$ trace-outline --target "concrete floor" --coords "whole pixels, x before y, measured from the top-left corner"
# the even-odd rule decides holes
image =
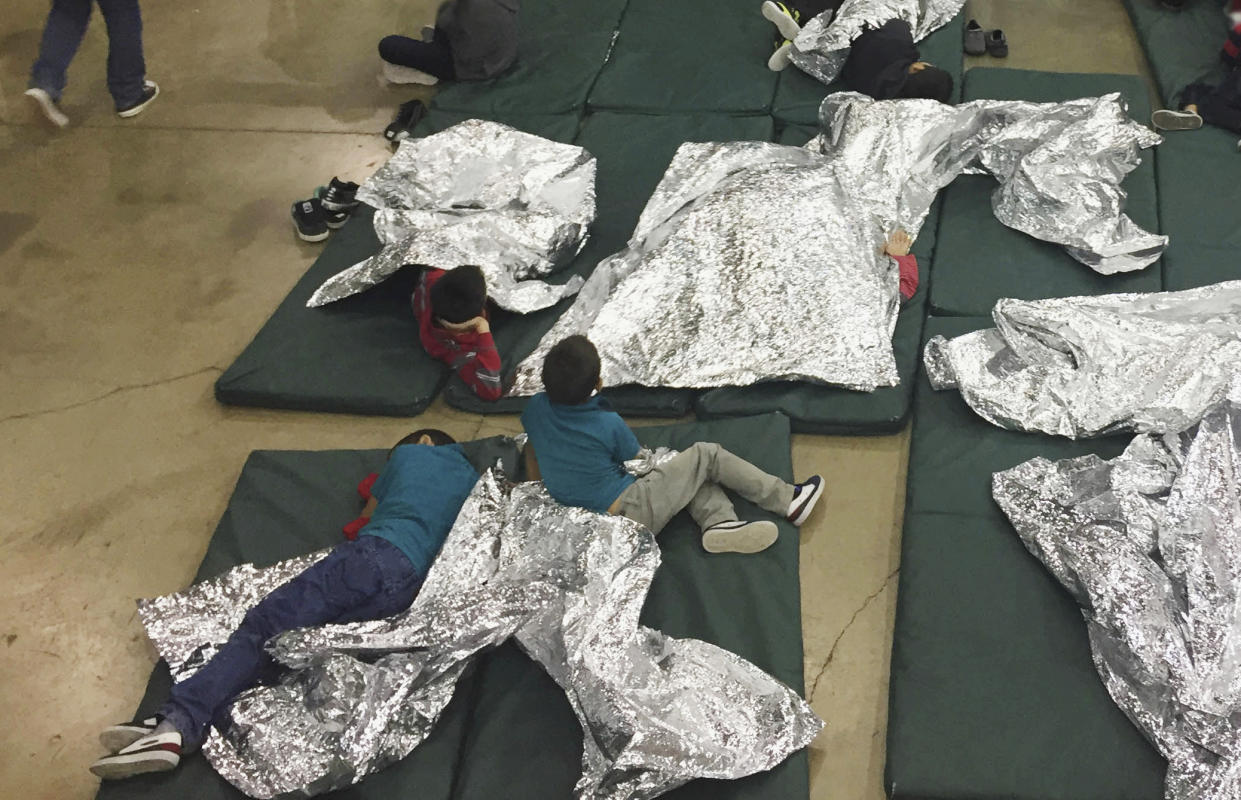
[[[223,0],[199,5],[150,0],[144,3],[149,74],[165,92],[145,114],[129,122],[116,119],[103,86],[104,28],[97,18],[73,67],[64,107],[75,125],[56,133],[31,113],[20,96],[41,29],[45,3],[9,4],[0,24],[0,184],[11,188],[0,196],[0,480],[0,696],[10,721],[0,732],[0,797],[86,800],[97,785],[85,766],[99,754],[95,730],[132,713],[155,657],[136,618],[134,599],[178,590],[192,577],[247,452],[260,448],[384,447],[412,428],[409,421],[222,408],[212,398],[212,383],[316,256],[318,247],[298,242],[290,228],[288,205],[334,174],[361,180],[390,153],[379,135],[394,105],[412,94],[378,86],[372,49],[379,36],[429,20],[434,0],[401,4],[312,0]],[[798,475],[821,471],[832,488],[824,508],[803,534],[802,580],[807,692],[828,726],[811,750],[813,798],[881,798],[888,664],[899,555],[907,434],[876,438],[795,437],[794,457]],[[1145,73],[1145,64],[1119,0],[971,0],[970,16],[1007,31],[1013,54],[1005,61],[970,59],[970,63],[1055,70]],[[465,415],[437,404],[417,423],[441,426],[461,438],[518,430],[517,419]]]

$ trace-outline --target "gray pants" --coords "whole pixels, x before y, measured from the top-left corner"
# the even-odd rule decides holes
[[[735,509],[721,487],[730,489],[764,509],[783,516],[787,511],[793,496],[793,486],[766,473],[715,443],[696,443],[638,480],[620,495],[617,513],[642,524],[658,534],[677,513],[687,506],[692,517],[703,530],[720,523],[737,519]]]

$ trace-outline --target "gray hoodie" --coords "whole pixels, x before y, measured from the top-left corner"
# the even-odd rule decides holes
[[[518,31],[517,22],[520,0],[450,0],[441,6],[437,14],[436,27],[446,35],[452,51],[456,80],[481,80],[493,77],[505,71],[516,60]]]

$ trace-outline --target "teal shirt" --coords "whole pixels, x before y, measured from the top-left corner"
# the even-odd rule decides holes
[[[410,444],[397,447],[372,488],[377,505],[369,521],[360,531],[360,535],[378,536],[392,543],[408,557],[418,575],[424,578],[453,525],[463,503],[479,477],[457,444],[437,446]]]

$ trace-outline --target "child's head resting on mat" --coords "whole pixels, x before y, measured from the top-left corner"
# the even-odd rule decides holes
[[[952,76],[946,71],[928,63],[919,61],[911,65],[906,79],[896,95],[901,98],[920,98],[933,99],[943,103],[950,103],[954,84]]]
[[[452,436],[442,430],[430,428],[426,428],[417,430],[406,436],[395,444],[389,452],[388,457],[389,459],[398,447],[412,444],[434,446],[455,444],[455,440]]]
[[[562,340],[549,351],[543,363],[541,377],[550,402],[564,405],[579,405],[586,402],[595,391],[602,388],[600,360],[596,348],[584,335],[573,335]]]
[[[482,315],[487,299],[486,282],[482,270],[477,265],[462,265],[448,271],[435,282],[430,291],[430,303],[432,312],[441,322],[453,326],[459,325]]]

